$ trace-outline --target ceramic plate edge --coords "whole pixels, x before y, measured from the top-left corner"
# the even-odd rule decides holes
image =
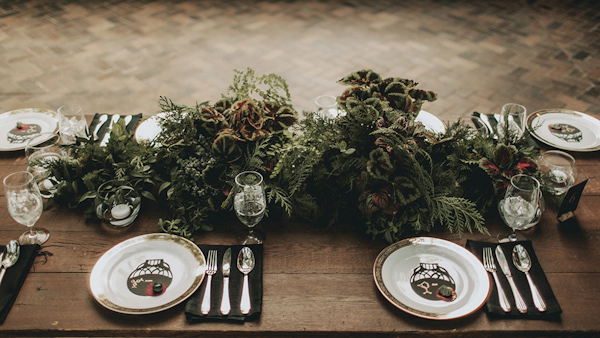
[[[205,276],[204,269],[198,269],[201,273],[196,275],[191,287],[186,290],[183,294],[168,303],[150,308],[144,309],[138,309],[126,308],[113,303],[104,296],[102,286],[95,282],[94,275],[100,272],[95,268],[101,263],[107,264],[103,261],[108,259],[125,247],[146,240],[160,240],[169,239],[175,242],[182,242],[186,244],[185,248],[191,248],[190,252],[196,257],[202,257],[202,265],[206,265],[206,260],[202,252],[195,243],[182,237],[174,235],[158,233],[154,233],[133,237],[121,242],[112,247],[100,257],[92,269],[89,283],[90,291],[99,304],[110,310],[120,313],[127,314],[149,314],[159,312],[168,309],[181,303],[195,292],[200,286]]]
[[[465,248],[453,242],[439,238],[431,237],[415,237],[402,240],[392,244],[383,249],[378,255],[373,266],[373,277],[376,285],[380,292],[391,304],[404,311],[415,316],[427,319],[440,320],[447,320],[461,318],[470,315],[482,308],[492,292],[488,274],[485,270],[480,260],[471,252]],[[418,244],[435,244],[436,242],[447,247],[449,246],[462,251],[474,262],[476,262],[476,266],[481,268],[478,272],[482,278],[489,282],[483,288],[487,286],[486,295],[479,304],[470,311],[466,313],[458,315],[452,315],[456,310],[449,313],[443,313],[439,314],[423,311],[407,306],[395,298],[389,291],[385,285],[381,274],[381,270],[386,258],[399,249],[408,246]]]
[[[527,128],[532,136],[541,142],[558,149],[577,152],[592,152],[600,150],[600,145],[590,148],[575,148],[565,147],[542,138],[534,131],[531,125],[534,119],[544,114],[549,113],[557,113],[568,114],[577,116],[582,117],[586,117],[591,119],[598,120],[592,116],[579,112],[567,109],[557,108],[549,108],[535,111],[527,117],[526,124]],[[600,124],[600,121],[597,122]]]
[[[40,108],[24,108],[20,109],[17,109],[0,114],[0,118],[3,115],[15,115],[21,113],[36,113],[41,114],[48,115],[56,119],[57,113],[52,110]],[[26,145],[12,148],[1,148],[0,146],[0,151],[16,151],[25,149]],[[45,131],[48,132],[58,132],[58,121],[56,121],[55,128],[53,131]],[[46,141],[44,140],[40,140],[40,143]]]

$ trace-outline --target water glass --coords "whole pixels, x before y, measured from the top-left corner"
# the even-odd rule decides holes
[[[570,154],[557,150],[550,150],[541,155],[538,161],[540,168],[542,181],[547,186],[557,195],[562,195],[572,187],[575,182],[577,171],[574,158]]]
[[[72,144],[76,142],[76,137],[86,138],[88,134],[88,129],[87,122],[82,110],[81,106],[75,104],[73,105],[67,105],[61,106],[58,110],[59,131],[62,138],[62,142],[65,144]]]
[[[525,130],[526,108],[522,105],[514,103],[507,103],[502,107],[500,119],[498,122],[498,134],[504,137],[505,131],[509,131],[509,133],[517,137],[521,137]]]
[[[234,209],[239,220],[248,227],[248,232],[242,235],[238,238],[239,242],[244,245],[253,244],[263,244],[264,238],[260,231],[253,229],[263,218],[266,208],[266,200],[263,185],[263,178],[260,173],[253,171],[245,171],[237,175],[235,179],[236,186],[234,188]]]
[[[121,228],[129,226],[138,216],[141,206],[141,198],[135,189],[128,182],[119,180],[112,180],[104,183],[98,188],[95,203],[96,214],[98,218],[116,228]]]
[[[336,97],[328,95],[319,96],[315,99],[316,109],[316,113],[320,116],[324,118],[334,118],[342,115],[341,111],[338,108]]]
[[[510,184],[507,189],[504,198],[499,202],[498,207],[501,216],[505,223],[513,230],[508,239],[515,241],[517,238],[516,231],[529,229],[534,225],[532,222],[536,217],[540,207],[540,203],[539,199],[541,195],[540,190],[540,184],[538,180],[531,176],[523,174],[512,176]]]
[[[65,152],[60,146],[60,135],[53,133],[42,133],[31,138],[26,145],[25,151],[27,158],[28,166],[27,170],[32,173],[37,183],[43,198],[51,198],[56,190],[55,186],[59,182],[52,176],[50,172],[46,167],[49,162],[55,161],[65,156]]]

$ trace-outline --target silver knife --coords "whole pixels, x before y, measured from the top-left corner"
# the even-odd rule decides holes
[[[512,290],[516,305],[519,312],[523,313],[527,313],[527,306],[525,302],[517,288],[514,282],[507,260],[503,251],[500,245],[498,245],[495,250],[496,257],[500,266],[502,271],[506,277]]]
[[[221,304],[220,309],[222,315],[227,315],[230,313],[231,307],[229,293],[229,280],[231,265],[231,248],[228,248],[224,254],[223,259],[222,265],[223,281],[223,292]]]
[[[106,132],[101,142],[100,141],[100,146],[104,146],[107,144],[110,137],[110,132],[111,134],[113,124],[118,122],[119,118],[120,120],[120,115],[118,114],[116,114],[112,116],[112,118],[107,127]]]

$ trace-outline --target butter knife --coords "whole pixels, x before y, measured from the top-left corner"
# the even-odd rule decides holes
[[[106,132],[101,142],[100,141],[100,146],[104,146],[107,144],[110,137],[110,132],[111,134],[113,124],[118,122],[119,118],[120,120],[120,115],[118,114],[114,114],[116,115],[113,115],[111,120],[109,123],[109,124],[106,129]]]
[[[231,265],[231,248],[228,248],[225,252],[223,258],[222,264],[223,284],[223,291],[221,304],[220,309],[222,315],[227,315],[230,313],[231,307],[229,293],[229,280]]]
[[[496,257],[498,261],[500,267],[502,271],[506,277],[512,290],[516,305],[519,312],[523,313],[527,313],[527,306],[518,289],[514,281],[505,255],[500,245],[498,245],[495,250]]]

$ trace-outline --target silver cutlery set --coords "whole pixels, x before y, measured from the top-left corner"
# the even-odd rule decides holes
[[[514,248],[512,254],[512,260],[514,265],[517,269],[525,274],[530,288],[534,304],[538,311],[543,312],[547,309],[546,305],[539,291],[533,281],[529,273],[531,266],[531,259],[526,249],[522,245],[518,244]],[[510,286],[517,308],[520,313],[528,313],[528,308],[514,281],[507,259],[500,245],[495,248],[495,255],[501,270],[505,276]],[[483,249],[483,261],[484,267],[488,272],[492,273],[497,290],[500,305],[503,311],[507,312],[511,312],[511,305],[499,280],[497,273],[497,269],[490,246]]]
[[[255,263],[255,258],[252,250],[248,247],[243,247],[240,251],[237,258],[237,266],[239,271],[243,273],[244,277],[240,302],[240,312],[245,315],[249,314],[251,309],[248,274],[253,270]],[[218,270],[217,255],[217,250],[209,250],[207,257],[206,273],[207,277],[207,282],[202,301],[200,310],[203,315],[208,315],[211,308],[212,276],[216,274]],[[220,309],[221,315],[228,315],[231,310],[231,305],[229,293],[229,280],[231,269],[231,248],[228,248],[225,252],[222,259],[221,270],[223,277],[223,286]]]
[[[17,240],[11,240],[7,245],[4,250],[0,255],[0,284],[1,284],[7,269],[11,267],[18,261],[20,254],[20,246]]]

